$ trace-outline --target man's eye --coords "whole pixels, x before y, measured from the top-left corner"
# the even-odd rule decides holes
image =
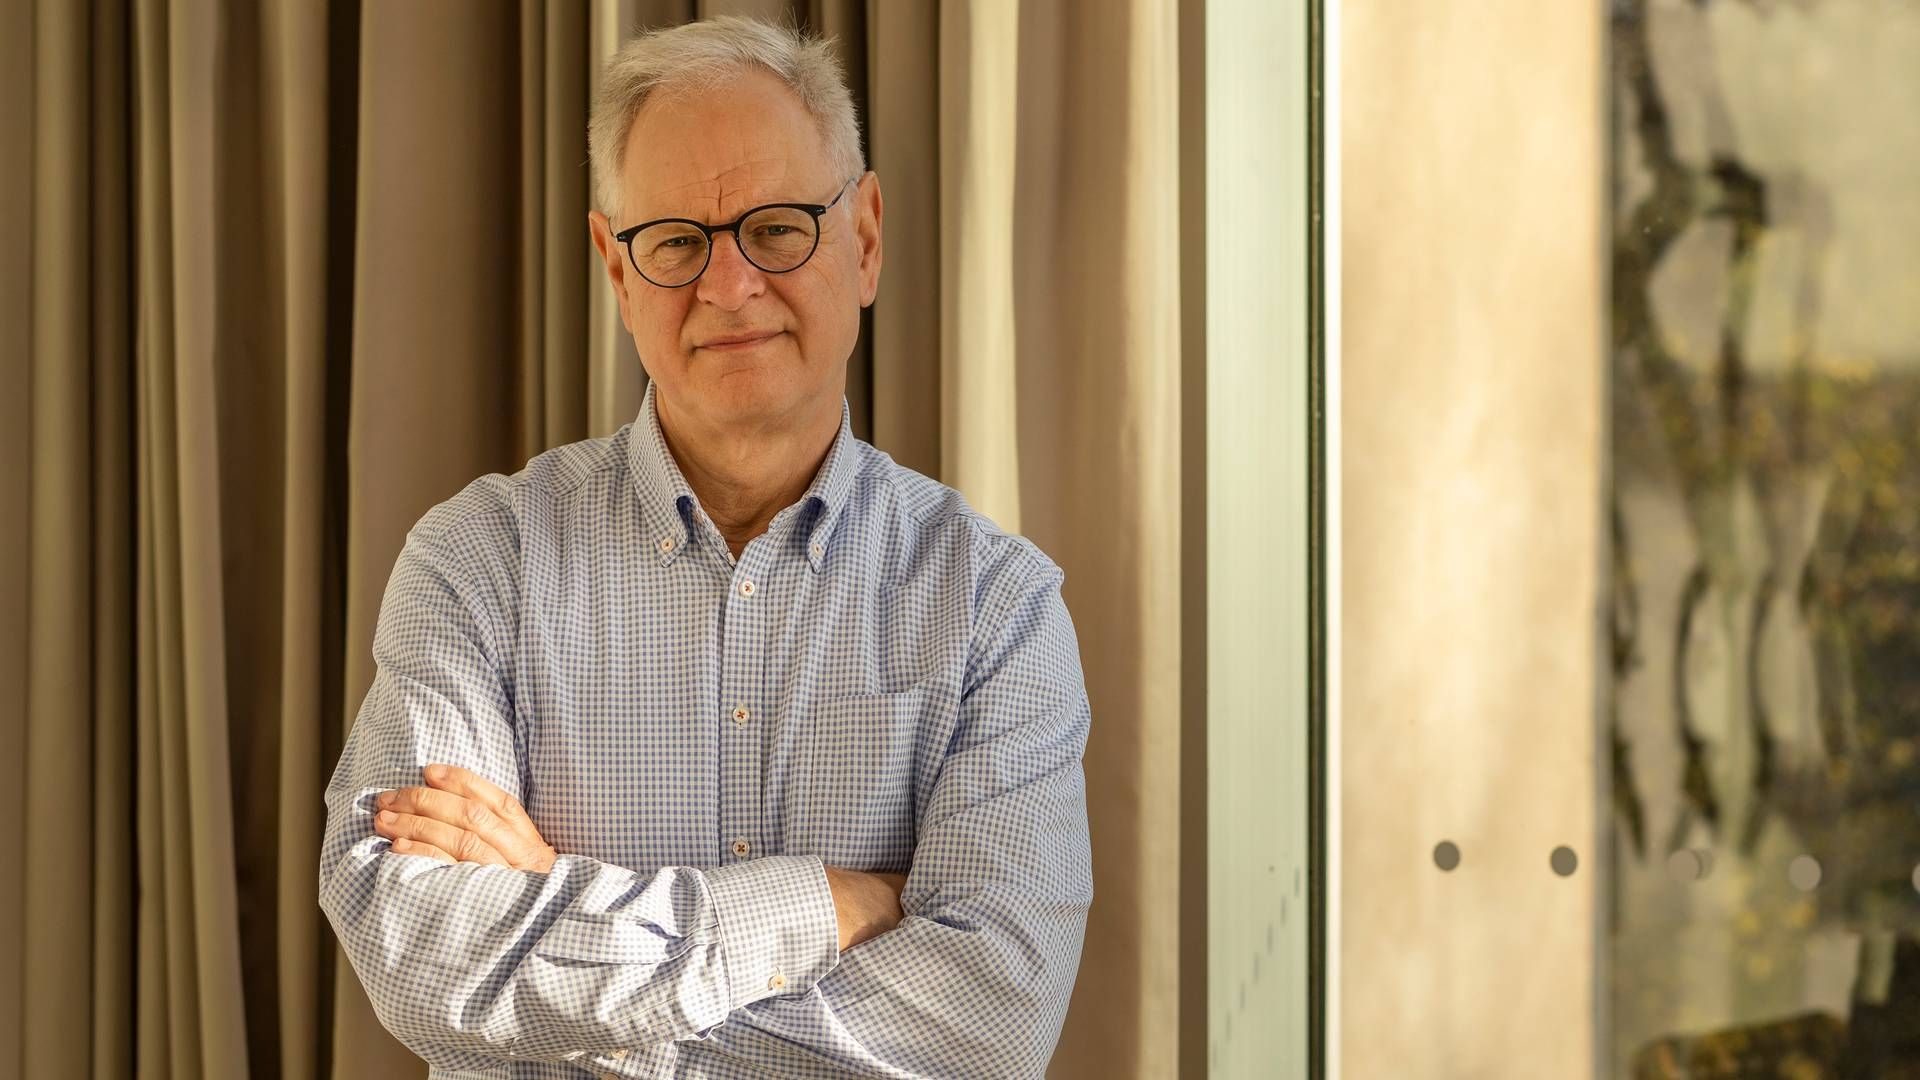
[[[693,238],[684,236],[671,238],[662,242],[658,246],[659,249],[671,250],[681,248],[689,245],[693,242]]]

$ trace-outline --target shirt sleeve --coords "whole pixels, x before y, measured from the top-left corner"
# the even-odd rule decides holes
[[[415,527],[400,555],[383,600],[373,647],[377,671],[326,792],[327,821],[319,875],[320,902],[380,1021],[406,1046],[431,1064],[456,1069],[498,1065],[502,1059],[577,1060],[641,1046],[708,1037],[730,1012],[766,999],[810,993],[837,962],[837,923],[823,865],[817,855],[774,856],[716,869],[666,867],[644,873],[577,855],[561,855],[547,874],[398,854],[372,830],[373,798],[379,791],[422,784],[421,767],[434,762],[460,763],[522,798],[521,747],[508,683],[500,674],[500,589],[473,585],[438,538]]]
[[[713,1033],[715,1048],[762,1065],[777,1063],[794,1075],[822,1068],[855,1075],[1041,1077],[1057,1043],[1076,975],[1093,892],[1082,758],[1091,719],[1075,632],[1060,593],[1062,571],[1021,540],[1016,563],[1024,568],[989,586],[959,709],[954,739],[929,799],[902,902],[906,916],[897,928],[850,949],[812,992],[751,1005],[752,1023],[726,1025]]]

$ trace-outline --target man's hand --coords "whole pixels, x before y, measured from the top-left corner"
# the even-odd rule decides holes
[[[465,768],[448,765],[428,765],[424,771],[428,787],[395,789],[377,795],[376,832],[393,841],[394,852],[428,856],[444,862],[471,862],[548,872],[558,853],[545,843],[519,802],[497,786]],[[871,873],[827,865],[825,869],[836,911],[839,952],[895,928],[904,915],[899,901],[907,876],[895,873]]]
[[[906,881],[906,875],[856,871],[827,865],[825,869],[835,907],[838,926],[838,949],[842,952],[864,941],[894,929],[903,917],[900,896]]]
[[[518,800],[497,786],[467,769],[450,765],[428,765],[423,771],[428,787],[404,788],[381,793],[377,798],[376,833],[393,841],[394,852],[428,856],[446,862],[471,862],[505,866],[545,873],[552,867],[558,852],[543,840]]]

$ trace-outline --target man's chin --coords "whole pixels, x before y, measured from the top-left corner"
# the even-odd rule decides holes
[[[715,416],[741,422],[784,415],[797,405],[792,381],[779,370],[767,368],[743,368],[718,373],[710,380],[703,381],[702,390],[706,411]]]

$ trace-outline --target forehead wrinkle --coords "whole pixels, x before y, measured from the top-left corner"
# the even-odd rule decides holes
[[[786,192],[782,185],[790,175],[787,159],[779,156],[747,160],[722,169],[708,176],[663,190],[657,196],[659,205],[670,208],[671,212],[647,215],[651,217],[691,217],[711,224],[733,219],[752,207],[770,202],[804,201],[813,196],[803,193]]]

